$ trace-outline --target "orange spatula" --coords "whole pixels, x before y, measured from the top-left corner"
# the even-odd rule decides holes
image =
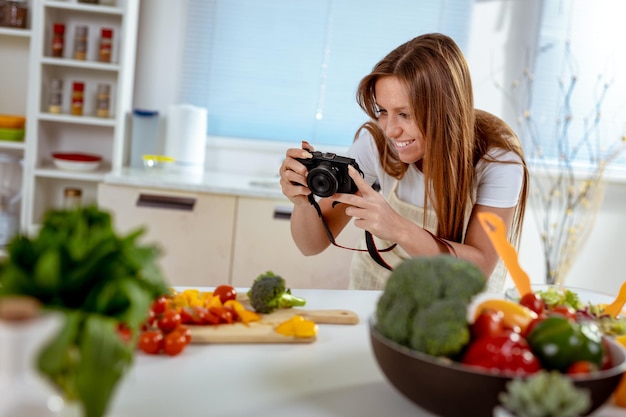
[[[521,297],[528,293],[532,292],[530,280],[527,274],[519,264],[518,257],[514,247],[509,243],[506,233],[506,227],[502,219],[498,216],[492,213],[486,212],[482,212],[477,214],[482,226],[510,274]]]
[[[613,317],[617,317],[617,315],[621,312],[623,307],[626,302],[626,282],[624,282],[621,287],[619,292],[614,302],[609,305],[605,307],[604,312],[605,313]]]

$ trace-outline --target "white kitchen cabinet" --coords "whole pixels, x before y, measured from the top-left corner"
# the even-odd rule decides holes
[[[239,197],[236,222],[232,270],[232,285],[246,287],[261,273],[270,270],[286,279],[289,287],[298,288],[344,289],[348,286],[350,262],[354,252],[349,250],[331,246],[319,255],[306,257],[300,253],[291,236],[289,218],[291,203],[287,200],[282,200],[247,197]],[[354,247],[362,232],[350,223],[336,241],[345,246]]]
[[[138,227],[145,227],[146,231],[144,241],[158,244],[164,251],[160,263],[166,278],[170,285],[186,286],[214,286],[230,282],[230,271],[232,258],[233,234],[237,197],[231,195],[205,194],[117,185],[101,183],[98,188],[98,200],[100,208],[109,209],[114,213],[114,224],[118,231],[125,233]]]
[[[292,206],[287,199],[276,197],[256,197],[229,193],[181,191],[136,185],[103,182],[98,187],[98,201],[99,207],[112,211],[116,228],[123,233],[142,226],[147,229],[146,240],[160,245],[166,251],[160,262],[171,285],[184,286],[214,286],[227,283],[237,287],[249,287],[257,276],[269,270],[284,277],[291,288],[323,288],[330,289],[347,288],[352,251],[331,246],[321,254],[309,257],[302,255],[293,242],[290,231],[289,218]],[[345,246],[354,247],[362,231],[350,223],[336,241]]]
[[[117,0],[111,5],[81,3],[75,0],[35,0],[32,9],[32,35],[30,52],[27,124],[28,137],[25,150],[24,205],[22,229],[31,233],[36,232],[46,210],[62,207],[64,187],[77,187],[83,190],[82,204],[97,203],[97,186],[106,173],[121,166],[123,158],[127,114],[131,111],[134,74],[139,0]],[[88,172],[60,170],[53,165],[52,152],[75,152],[101,155],[104,160],[97,170]],[[97,117],[95,109],[97,87],[100,82],[111,85],[109,116]],[[100,30],[104,27],[114,30],[111,62],[100,62],[98,58]],[[74,59],[74,35],[77,24],[88,26],[87,52],[85,61]],[[54,78],[63,80],[61,113],[50,113],[48,103],[51,82]],[[72,85],[76,80],[85,84],[83,115],[71,115]],[[63,57],[52,57],[53,23],[63,23],[66,27]]]

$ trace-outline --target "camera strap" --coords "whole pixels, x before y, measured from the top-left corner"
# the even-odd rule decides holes
[[[395,243],[385,249],[379,250],[376,246],[372,235],[369,231],[365,230],[365,238],[367,249],[354,248],[346,247],[336,243],[335,239],[322,214],[320,207],[315,198],[312,192],[308,197],[310,204],[316,209],[317,213],[321,220],[329,240],[334,246],[350,250],[368,252],[374,261],[382,267],[389,270],[393,270],[393,268],[381,257],[380,252],[387,252],[393,250],[397,245]],[[334,202],[333,206],[338,202]]]

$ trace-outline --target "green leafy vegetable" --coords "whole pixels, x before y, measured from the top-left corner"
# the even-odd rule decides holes
[[[123,342],[118,333],[118,326],[124,323],[136,336],[152,301],[169,290],[157,263],[161,250],[154,245],[141,245],[138,241],[144,231],[140,229],[120,237],[113,229],[110,214],[93,206],[71,210],[57,210],[46,213],[40,232],[34,239],[23,235],[16,236],[8,246],[8,258],[0,266],[0,297],[22,295],[33,297],[41,301],[45,308],[62,312],[65,317],[65,323],[58,335],[43,348],[38,361],[39,370],[62,392],[66,399],[82,403],[86,417],[100,417],[104,415],[112,393],[132,362],[135,344]]]

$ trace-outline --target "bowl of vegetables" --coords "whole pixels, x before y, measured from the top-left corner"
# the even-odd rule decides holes
[[[479,270],[471,263],[447,256],[409,259],[401,264],[393,271],[377,304],[375,313],[370,322],[370,339],[374,356],[381,370],[392,386],[421,408],[440,416],[478,415],[491,416],[496,408],[503,407],[518,417],[522,417],[530,402],[534,407],[542,407],[546,416],[557,415],[549,410],[575,410],[571,415],[588,415],[608,401],[626,371],[626,350],[610,337],[604,336],[594,322],[578,322],[563,316],[548,318],[542,323],[538,314],[512,300],[487,297],[476,303],[476,299],[482,299],[485,281]],[[574,339],[578,340],[578,346],[564,346],[555,357],[545,356],[540,348]],[[583,363],[590,365],[583,369]]]

